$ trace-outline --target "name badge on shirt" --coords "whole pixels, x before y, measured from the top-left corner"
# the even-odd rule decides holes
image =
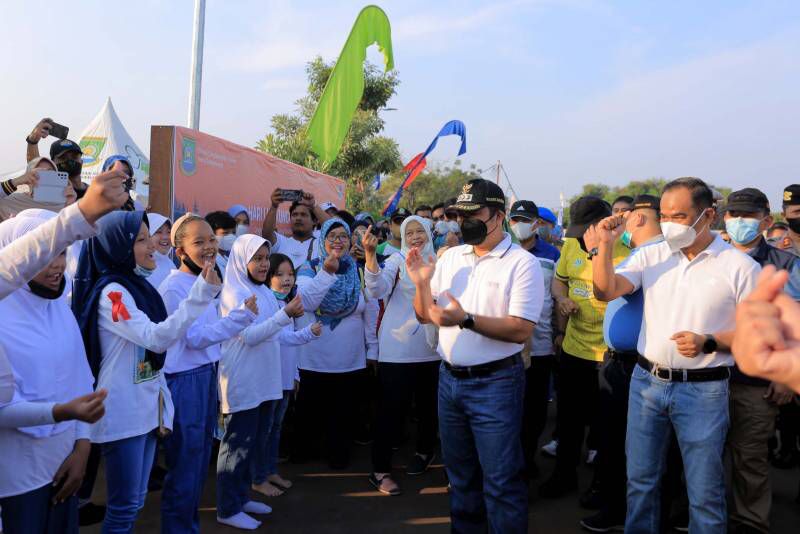
[[[135,367],[134,372],[134,383],[137,384],[155,379],[159,375],[159,371],[154,370],[150,362],[146,361],[145,349],[136,345],[135,350],[135,356],[134,363]]]

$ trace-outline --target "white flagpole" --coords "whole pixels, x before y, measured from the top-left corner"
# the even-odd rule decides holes
[[[205,0],[195,0],[193,35],[192,64],[190,79],[190,91],[188,117],[188,127],[192,129],[199,129],[202,74],[204,27]]]

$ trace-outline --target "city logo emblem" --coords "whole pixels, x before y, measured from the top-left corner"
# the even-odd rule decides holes
[[[79,145],[83,153],[82,157],[83,167],[90,167],[100,163],[100,155],[106,143],[107,139],[106,137],[84,137],[79,140]]]
[[[182,138],[181,161],[180,166],[184,175],[189,176],[193,175],[197,171],[196,156],[196,141],[193,139],[185,136]]]

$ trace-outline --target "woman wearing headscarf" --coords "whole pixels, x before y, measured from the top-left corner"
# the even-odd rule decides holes
[[[236,235],[238,236],[243,235],[249,232],[250,222],[249,213],[244,205],[239,204],[235,204],[228,209],[228,214],[236,220]]]
[[[103,533],[131,532],[138,512],[144,505],[148,479],[155,453],[156,431],[163,436],[172,428],[173,406],[170,393],[162,372],[167,348],[181,338],[219,292],[220,282],[211,262],[205,264],[202,274],[195,282],[187,299],[182,302],[175,313],[168,315],[161,296],[145,279],[156,267],[145,212],[116,211],[98,221],[102,233],[87,242],[82,250],[73,293],[73,310],[78,318],[90,366],[99,387],[110,390],[106,402],[106,415],[91,431],[92,442],[100,443],[105,460],[108,501]]]
[[[225,317],[220,319],[217,298],[208,304],[204,313],[195,321],[184,335],[168,348],[164,371],[174,407],[173,432],[163,441],[168,472],[165,479],[161,502],[163,532],[200,532],[198,507],[207,473],[218,412],[216,363],[221,357],[221,343],[236,336],[253,322],[258,313],[255,295],[250,295]],[[217,254],[217,239],[206,220],[190,212],[176,220],[171,232],[171,241],[182,264],[178,270],[173,270],[160,285],[159,291],[163,298],[167,313],[174,313],[189,295],[205,263],[214,261]],[[149,218],[157,224],[160,220],[151,213]]]
[[[154,258],[155,256],[156,267],[153,273],[146,278],[157,290],[161,284],[176,267],[174,261],[169,257],[169,253],[172,248],[170,238],[172,224],[169,218],[157,213],[148,213],[149,231],[155,250]]]
[[[367,357],[376,358],[378,347],[376,333],[378,310],[377,299],[367,299],[362,289],[361,274],[350,252],[350,229],[340,218],[332,218],[323,223],[318,241],[319,258],[303,265],[298,272],[298,288],[301,293],[332,261],[337,260],[336,280],[315,309],[317,317],[323,324],[321,336],[304,347],[300,352],[300,371],[301,385],[297,402],[298,433],[296,446],[300,460],[307,455],[309,445],[315,441],[315,430],[326,429],[329,463],[334,469],[348,466],[352,431],[353,414],[357,412],[357,393],[362,383],[360,375],[364,372]],[[321,426],[316,423],[320,415],[323,421]]]
[[[64,189],[65,194],[64,202],[44,202],[36,199],[31,188],[36,181],[29,180],[26,185],[28,189],[27,191],[16,191],[4,197],[0,197],[0,221],[14,216],[21,211],[29,209],[44,209],[49,211],[56,212],[73,203],[77,200],[77,196],[71,184],[67,183]],[[37,157],[28,162],[26,169],[26,175],[30,176],[38,171],[57,171],[55,163],[47,157]]]
[[[258,236],[246,234],[237,239],[232,248],[226,269],[224,286],[220,299],[221,317],[228,317],[247,299],[256,294],[260,315],[238,335],[223,343],[218,373],[220,407],[224,421],[224,433],[221,440],[217,466],[217,522],[237,528],[251,530],[257,529],[261,523],[248,514],[268,514],[272,509],[264,503],[250,500],[248,494],[254,479],[257,454],[266,448],[275,408],[282,397],[281,362],[279,336],[284,327],[292,323],[292,318],[302,314],[303,309],[300,297],[296,297],[282,310],[266,283],[269,266],[269,242]]]
[[[77,499],[74,495],[81,482],[89,451],[89,423],[63,420],[56,407],[78,396],[91,394],[93,381],[86,358],[80,331],[66,302],[63,298],[65,258],[63,253],[57,256],[24,287],[18,289],[0,301],[0,314],[3,318],[3,334],[0,338],[0,352],[4,354],[13,372],[15,389],[11,401],[0,407],[0,474],[0,502],[4,530],[7,534],[22,533],[78,533]],[[0,223],[0,249],[45,223],[48,218],[27,216]],[[101,416],[103,391],[97,395]],[[37,421],[31,420],[38,413]]]
[[[417,216],[409,216],[401,225],[401,252],[394,254],[387,259],[382,269],[378,265],[376,254],[377,238],[368,232],[364,238],[366,265],[365,279],[367,294],[376,299],[383,299],[385,310],[380,324],[379,337],[378,379],[380,384],[380,401],[376,424],[376,434],[372,449],[373,472],[368,479],[381,492],[392,495],[400,494],[400,488],[391,477],[392,448],[414,399],[418,420],[417,443],[414,457],[408,462],[407,473],[413,476],[425,472],[434,459],[437,427],[437,393],[440,359],[435,346],[435,327],[419,324],[413,306],[415,286],[406,273],[405,259],[412,248],[417,248],[425,259],[435,257],[431,233],[427,220]]]

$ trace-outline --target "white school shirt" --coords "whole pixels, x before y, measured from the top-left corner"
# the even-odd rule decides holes
[[[214,298],[207,306],[203,314],[192,324],[183,337],[179,339],[168,348],[164,368],[165,374],[172,374],[197,368],[207,364],[217,362],[221,356],[221,343],[237,335],[254,321],[257,316],[243,305],[224,318],[220,318],[218,307],[218,298]],[[158,290],[162,297],[168,314],[175,313],[181,302],[187,298],[198,276],[178,270],[173,270],[161,284]]]
[[[720,236],[716,234],[711,244],[691,261],[680,251],[672,252],[666,242],[642,247],[615,271],[629,280],[636,290],[643,288],[644,306],[642,325],[638,340],[638,352],[650,361],[675,369],[697,369],[734,365],[733,356],[728,352],[720,351],[710,354],[700,354],[692,358],[678,354],[676,342],[669,338],[679,331],[689,331],[704,335],[735,329],[735,307],[754,289],[760,266],[753,259],[723,241]]]
[[[423,325],[418,322],[413,306],[413,297],[409,297],[401,288],[397,281],[401,266],[405,260],[401,254],[397,253],[387,259],[383,268],[377,274],[365,269],[365,281],[367,294],[374,299],[383,299],[385,308],[378,335],[379,343],[378,361],[390,363],[410,363],[436,361],[441,358],[436,350],[429,345],[426,330],[434,327],[430,325]]]
[[[272,248],[272,253],[281,253],[289,257],[292,261],[296,270],[307,261],[319,258],[319,252],[318,248],[319,242],[319,235],[313,236],[304,241],[300,241],[290,236],[285,236],[275,231],[276,241]]]
[[[109,391],[105,403],[105,416],[92,426],[91,438],[93,443],[104,443],[146,434],[159,426],[159,392],[163,395],[164,406],[163,415],[164,427],[171,429],[174,410],[169,390],[162,372],[143,369],[146,349],[159,353],[164,352],[179,339],[183,337],[189,328],[205,311],[210,303],[219,292],[220,287],[210,285],[201,277],[197,277],[188,298],[182,302],[177,311],[160,323],[152,323],[146,314],[138,309],[132,296],[124,287],[113,282],[103,288],[98,307],[98,321],[101,352],[101,364],[97,382],[97,389],[104,388]],[[112,302],[107,295],[111,292],[122,293],[122,301],[130,315],[130,319],[114,322],[112,318]]]
[[[476,256],[471,245],[465,245],[449,248],[437,262],[431,284],[431,293],[441,307],[448,303],[443,293],[448,290],[460,303],[466,313],[491,317],[502,317],[513,316],[537,323],[543,306],[544,293],[543,277],[539,263],[536,258],[527,251],[512,242],[510,236],[506,233],[503,240],[489,253],[481,257]],[[458,366],[475,366],[504,358],[521,351],[524,345],[491,339],[474,331],[453,326],[440,328],[438,352],[450,364]]]
[[[171,272],[176,270],[175,265],[170,257],[155,251],[154,256],[156,267],[152,274],[147,277],[147,281],[155,288],[158,290],[164,280],[169,276]]]
[[[281,368],[282,386],[284,391],[289,391],[294,389],[294,382],[299,380],[299,374],[298,359],[299,349],[304,345],[317,338],[311,331],[310,325],[302,328],[296,329],[296,322],[294,319],[291,323],[283,327],[279,337],[281,361]],[[278,303],[282,310],[286,306],[286,302],[278,300]]]
[[[91,425],[77,421],[66,421],[55,423],[52,419],[52,407],[57,403],[63,403],[92,391],[93,378],[87,361],[79,328],[68,306],[60,299],[51,300],[38,297],[26,288],[22,288],[0,302],[0,315],[4,317],[4,327],[7,333],[3,338],[18,365],[14,370],[16,389],[13,402],[0,410],[0,498],[23,494],[51,483],[59,467],[71,453],[77,439],[88,439]],[[48,414],[37,421],[30,419],[41,413],[45,406]]]

